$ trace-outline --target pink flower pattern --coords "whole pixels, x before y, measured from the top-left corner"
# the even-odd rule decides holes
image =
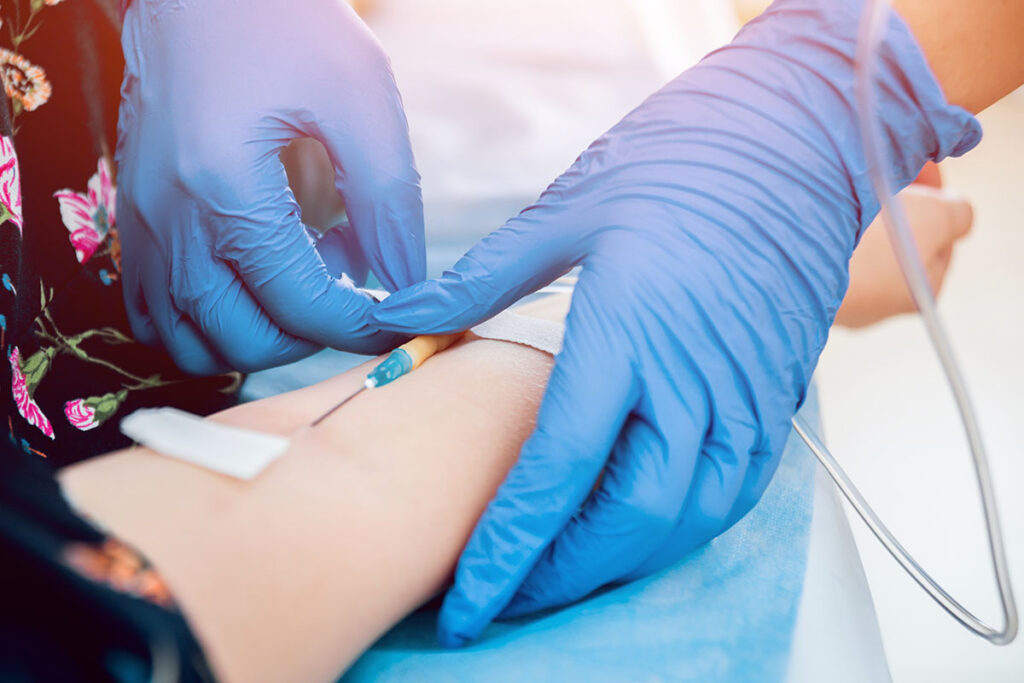
[[[12,139],[8,137],[0,137],[0,203],[6,211],[7,217],[21,232],[23,223],[22,212],[22,202],[19,167]]]
[[[59,203],[62,220],[69,233],[70,242],[75,250],[78,261],[83,264],[90,259],[106,236],[116,224],[116,190],[108,163],[105,158],[101,158],[97,165],[97,171],[88,182],[87,193],[79,193],[69,189],[60,190],[54,193]]]
[[[19,412],[25,420],[36,427],[51,439],[55,438],[53,429],[51,424],[38,405],[29,393],[24,375],[21,368],[20,359],[20,351],[17,347],[13,347],[9,356],[9,361],[12,371],[12,392]]]
[[[65,414],[71,425],[82,431],[86,431],[96,428],[100,423],[95,418],[95,409],[86,404],[85,399],[79,398],[65,403]]]

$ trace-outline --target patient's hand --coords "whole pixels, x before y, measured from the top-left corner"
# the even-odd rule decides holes
[[[850,286],[835,320],[836,324],[851,327],[860,327],[872,324],[894,315],[915,311],[914,305],[893,251],[881,217],[870,225],[853,255],[850,264]],[[901,193],[914,238],[920,251],[933,292],[938,293],[950,263],[954,245],[971,231],[973,212],[970,203],[941,190],[915,183]]]

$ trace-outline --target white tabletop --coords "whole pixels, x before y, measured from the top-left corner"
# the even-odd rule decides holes
[[[828,475],[818,465],[815,476],[815,500],[809,540],[804,588],[796,624],[788,676],[789,683],[816,683],[822,681],[833,683],[871,683],[891,680],[874,605],[860,558],[837,490]]]

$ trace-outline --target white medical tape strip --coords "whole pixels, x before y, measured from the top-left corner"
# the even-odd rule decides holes
[[[507,311],[469,330],[474,334],[482,338],[522,344],[555,355],[561,350],[564,333],[564,324],[521,315]]]
[[[243,480],[250,480],[286,451],[289,443],[286,438],[217,423],[174,408],[163,407],[151,409],[140,409],[120,421],[120,431],[129,438],[164,455]]]

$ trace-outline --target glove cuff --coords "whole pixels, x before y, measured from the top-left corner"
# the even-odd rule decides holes
[[[743,28],[729,48],[748,48],[785,56],[774,72],[791,80],[795,76],[800,87],[788,89],[791,97],[807,99],[807,109],[822,129],[831,132],[842,158],[861,210],[859,235],[877,214],[880,204],[871,185],[858,123],[854,86],[857,76],[855,58],[862,18],[868,9],[865,0],[778,0],[762,15]],[[876,114],[883,137],[887,142],[888,168],[895,192],[912,182],[926,162],[964,154],[978,144],[983,134],[978,120],[964,109],[948,102],[921,49],[906,23],[892,10],[875,59]]]

